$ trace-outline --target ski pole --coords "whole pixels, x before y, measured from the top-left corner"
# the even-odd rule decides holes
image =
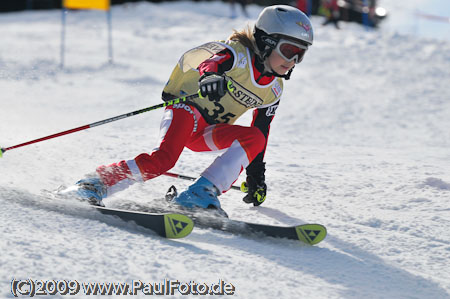
[[[188,176],[178,174],[169,172],[166,172],[162,174],[164,175],[176,178],[185,180],[194,181],[196,180],[196,178]],[[241,191],[241,188],[237,186],[232,185],[230,189]]]
[[[61,132],[44,137],[9,147],[4,148],[0,148],[0,159],[6,151],[25,146],[47,140],[62,136],[91,128],[102,125],[122,119],[137,115],[143,113],[161,108],[185,102],[186,101],[202,97],[200,91],[198,93],[178,98],[156,105],[145,108],[128,113],[117,116],[100,121],[82,126]]]

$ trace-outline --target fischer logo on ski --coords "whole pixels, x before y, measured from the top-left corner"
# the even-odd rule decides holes
[[[325,227],[321,225],[317,224],[304,224],[306,225],[302,225],[296,226],[296,230],[299,241],[300,240],[308,244],[314,245],[320,242],[325,238],[327,233]]]
[[[181,238],[187,236],[192,230],[194,225],[192,221],[189,217],[179,214],[168,214],[164,216],[165,228],[165,233],[167,238]]]

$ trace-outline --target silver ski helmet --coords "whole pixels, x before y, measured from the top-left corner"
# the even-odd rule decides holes
[[[260,14],[255,24],[254,33],[255,40],[263,60],[270,55],[271,51],[276,48],[280,38],[286,38],[304,45],[306,48],[313,44],[313,31],[311,23],[308,17],[298,9],[294,7],[286,5],[273,5],[265,8]]]

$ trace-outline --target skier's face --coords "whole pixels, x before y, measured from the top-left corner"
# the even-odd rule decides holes
[[[285,74],[295,65],[295,61],[293,60],[289,62],[282,58],[276,51],[272,51],[268,59],[269,66],[271,67],[272,71],[280,75],[284,75]]]

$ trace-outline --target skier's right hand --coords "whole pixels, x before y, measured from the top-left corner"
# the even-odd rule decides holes
[[[224,76],[216,73],[210,72],[206,72],[200,77],[199,82],[199,88],[202,96],[204,97],[208,96],[211,101],[217,101],[225,95],[225,91],[226,81]]]
[[[264,176],[258,179],[258,178],[247,174],[247,180],[241,184],[241,191],[242,191],[248,194],[243,198],[244,203],[253,204],[253,206],[259,206],[265,201],[266,197],[267,190],[267,186],[264,181]]]

